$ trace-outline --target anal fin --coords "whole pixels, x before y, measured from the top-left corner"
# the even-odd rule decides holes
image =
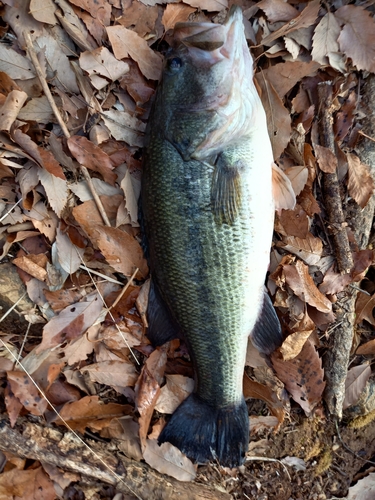
[[[151,277],[150,288],[148,302],[147,314],[148,328],[147,335],[154,347],[162,345],[166,342],[176,338],[181,337],[179,329],[161,295],[157,285]]]
[[[280,323],[270,298],[266,291],[264,291],[264,299],[262,308],[257,321],[250,335],[251,341],[260,352],[264,354],[270,354],[279,347],[280,347],[283,341],[283,337]]]

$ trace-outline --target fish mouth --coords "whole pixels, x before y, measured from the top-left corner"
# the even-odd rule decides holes
[[[202,59],[213,64],[224,59],[235,60],[238,56],[239,50],[241,50],[244,41],[246,42],[243,32],[242,11],[240,7],[233,5],[230,9],[224,24],[216,24],[204,22],[200,23],[194,23],[188,22],[180,23],[176,23],[174,30],[174,48],[178,48],[182,45],[186,47],[194,61],[201,61]]]

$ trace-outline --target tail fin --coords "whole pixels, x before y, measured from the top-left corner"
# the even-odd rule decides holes
[[[221,465],[231,467],[239,466],[243,463],[249,442],[249,421],[247,407],[244,399],[237,405],[228,406],[223,408],[214,408],[200,398],[197,394],[193,393],[178,407],[165,427],[159,437],[159,444],[167,441],[177,447],[189,457],[199,463],[204,463],[210,460],[218,460]]]

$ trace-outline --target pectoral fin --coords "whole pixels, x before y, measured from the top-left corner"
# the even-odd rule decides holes
[[[275,208],[278,212],[282,209],[293,209],[296,203],[296,199],[294,191],[291,182],[281,169],[274,163],[272,165],[272,174],[273,194],[275,202]]]
[[[279,347],[280,347],[283,341],[283,337],[280,323],[270,298],[266,291],[264,293],[264,299],[262,308],[255,326],[250,336],[252,342],[259,351],[264,354],[270,354]]]
[[[239,160],[233,161],[228,153],[221,153],[217,159],[213,175],[211,191],[211,204],[214,215],[218,222],[223,223],[232,224],[237,216],[240,208],[242,195],[240,174],[244,164]]]

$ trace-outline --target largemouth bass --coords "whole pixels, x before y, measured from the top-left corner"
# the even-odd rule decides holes
[[[214,458],[227,467],[243,463],[249,440],[248,412],[243,396],[242,383],[248,335],[263,353],[270,353],[283,342],[280,326],[272,305],[264,289],[273,229],[275,204],[272,193],[272,150],[267,130],[265,113],[253,82],[252,61],[244,34],[241,8],[233,7],[223,25],[208,23],[178,23],[174,29],[173,46],[168,54],[147,129],[141,194],[142,216],[152,280],[148,312],[149,334],[154,343],[160,344],[174,336],[179,329],[186,339],[195,371],[195,390],[179,407],[160,435],[159,442],[168,441],[200,463]],[[290,186],[279,171],[279,177],[289,190]]]

